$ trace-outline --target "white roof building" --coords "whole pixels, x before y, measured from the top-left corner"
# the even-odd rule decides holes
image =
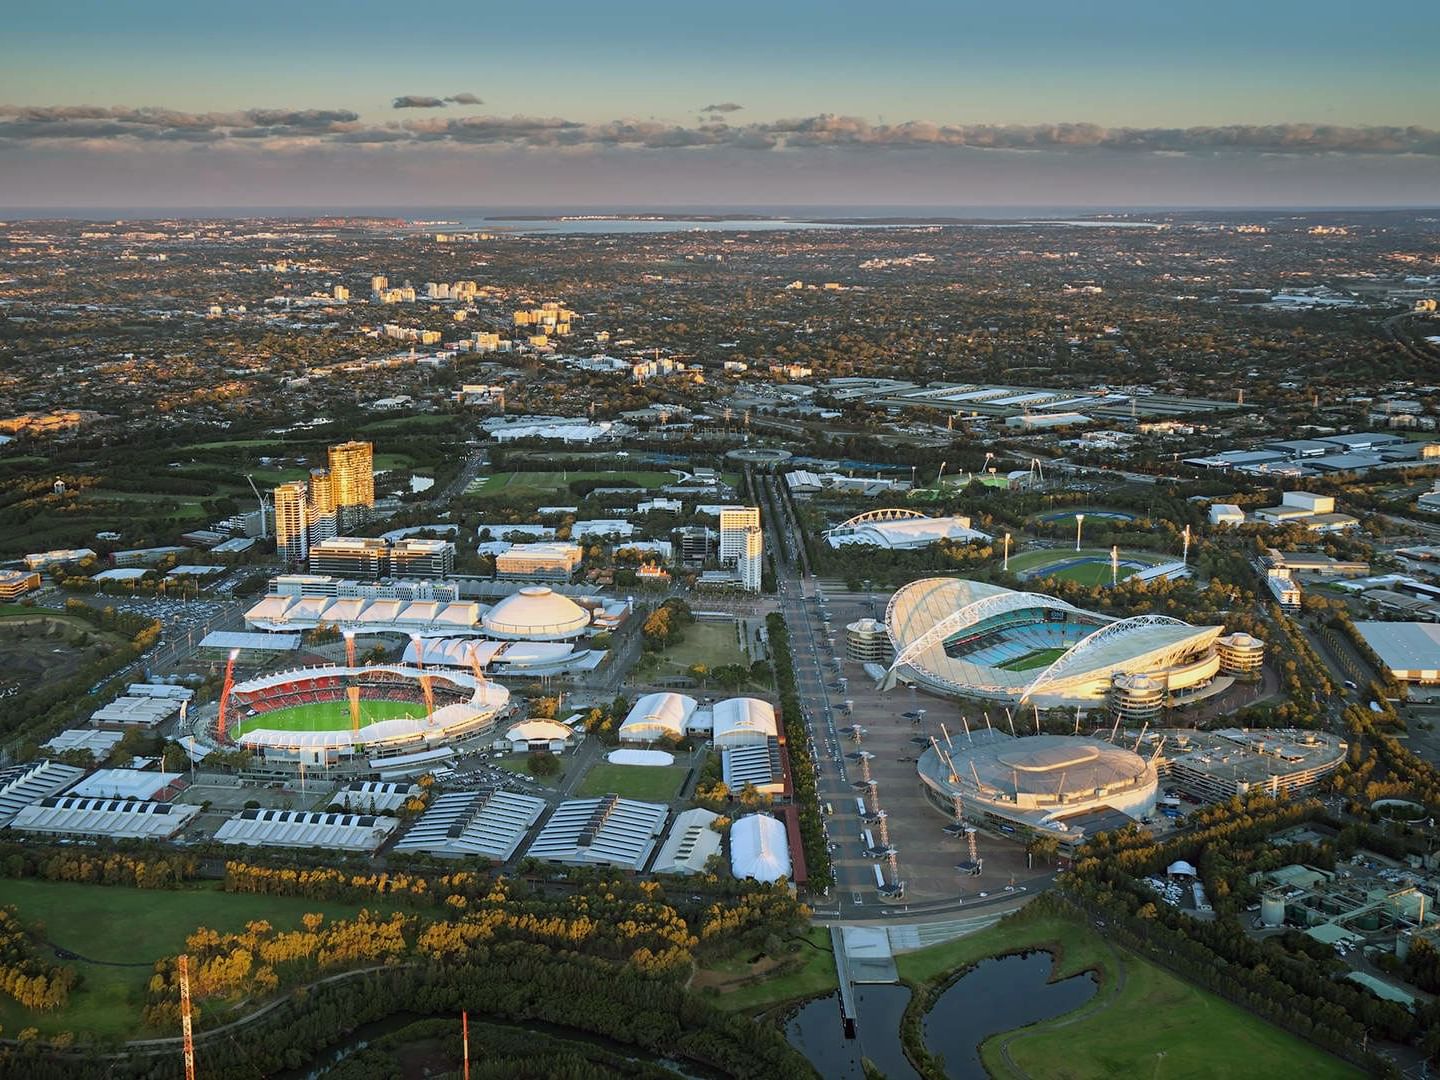
[[[381,816],[272,809],[247,809],[227,821],[214,833],[217,843],[354,851],[375,851],[398,826],[398,819]]]
[[[697,708],[697,700],[687,695],[671,692],[659,692],[645,695],[634,703],[619,729],[619,737],[622,742],[654,742],[667,737],[683,738],[688,720]]]
[[[530,719],[513,726],[504,735],[515,752],[537,749],[544,749],[557,753],[563,750],[575,736],[574,730],[556,721],[547,719]]]
[[[184,781],[185,777],[183,773],[170,773],[124,768],[99,769],[70,788],[67,794],[71,796],[116,799],[138,799],[145,800],[162,798],[178,782]]]
[[[730,831],[731,865],[733,875],[740,879],[750,878],[768,883],[789,877],[792,872],[787,833],[784,824],[776,818],[763,814],[751,814],[734,821]]]
[[[624,799],[614,795],[596,798],[572,800],[560,804],[527,850],[526,855],[544,861],[567,865],[606,865],[637,872],[644,869],[664,828],[668,812],[666,805]]]
[[[78,767],[47,760],[40,760],[0,769],[0,827],[7,825],[22,808],[58,793],[84,775],[84,770]]]
[[[202,811],[199,806],[131,799],[106,799],[67,796],[49,797],[21,809],[8,826],[18,831],[65,836],[97,836],[115,839],[171,839]]]
[[[590,613],[571,599],[544,586],[528,586],[503,599],[484,615],[482,622],[486,635],[503,640],[557,641],[576,637],[585,631],[591,620]]]
[[[889,550],[907,550],[923,548],[943,540],[969,542],[990,540],[991,536],[971,527],[971,519],[965,515],[934,518],[909,510],[877,510],[855,516],[828,532],[825,537],[830,546],[837,548],[846,545],[866,545]]]
[[[720,816],[703,808],[692,808],[676,816],[669,833],[656,856],[651,871],[658,874],[694,874],[703,872],[709,859],[720,852],[721,835],[711,827]]]
[[[393,848],[396,852],[419,851],[442,857],[481,857],[504,863],[513,856],[527,832],[541,816],[546,806],[545,800],[527,795],[498,790],[491,792],[456,792],[439,795]]]
[[[375,781],[353,781],[341,787],[331,799],[331,805],[339,804],[346,812],[359,813],[391,813],[400,809],[412,798],[418,796],[422,790],[418,785],[407,783]]]
[[[713,705],[713,740],[716,747],[721,749],[753,745],[764,745],[769,738],[779,736],[775,709],[770,703],[754,698],[742,697],[723,700]]]
[[[56,753],[63,753],[70,750],[86,750],[96,762],[107,757],[124,738],[124,734],[118,731],[89,728],[65,729],[44,744],[44,748]]]
[[[155,728],[177,714],[180,709],[180,701],[172,698],[127,695],[117,698],[93,712],[90,717],[91,724],[97,726],[111,725],[129,727]]]

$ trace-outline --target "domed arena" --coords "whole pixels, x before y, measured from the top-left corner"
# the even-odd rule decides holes
[[[544,586],[527,586],[500,601],[482,617],[482,626],[486,636],[501,640],[555,641],[572,639],[584,633],[591,621],[591,614],[575,601]]]
[[[942,693],[1044,707],[1099,704],[1107,697],[1114,673],[1145,674],[1161,679],[1171,693],[1210,684],[1221,667],[1214,645],[1223,627],[1198,627],[1164,615],[1143,615],[1124,619],[1088,612],[1058,598],[964,579],[932,578],[911,582],[891,596],[885,623],[896,654],[888,676],[891,683],[901,674],[917,684]]]
[[[921,755],[917,767],[928,802],[948,816],[956,816],[956,808],[969,821],[1005,833],[1053,835],[1067,850],[1082,842],[1087,832],[1102,831],[1148,815],[1154,811],[1158,785],[1157,767],[1149,760],[1121,746],[1093,738],[1045,735],[1016,738],[988,728],[946,743],[937,741]]]

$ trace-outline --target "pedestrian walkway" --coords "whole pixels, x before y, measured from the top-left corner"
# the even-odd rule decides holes
[[[916,924],[894,925],[884,928],[888,932],[889,947],[895,953],[913,951],[975,933],[992,926],[999,921],[1003,913],[998,912],[961,919]]]

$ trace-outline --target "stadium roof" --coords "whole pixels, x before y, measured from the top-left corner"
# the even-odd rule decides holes
[[[652,871],[658,874],[693,874],[702,872],[710,857],[719,853],[721,845],[721,835],[710,827],[720,816],[703,808],[693,808],[677,815],[668,835],[655,858]]]
[[[482,623],[487,634],[502,639],[555,640],[576,637],[590,625],[591,614],[571,599],[545,586],[528,586],[503,599],[484,615]]]
[[[697,700],[687,695],[671,692],[658,692],[642,696],[633,705],[620,727],[618,735],[622,741],[645,742],[655,741],[668,736],[679,738],[684,734],[686,723],[697,708]]]
[[[179,832],[202,810],[199,806],[129,799],[106,799],[61,796],[51,797],[21,809],[8,827],[21,831],[61,835],[89,835],[120,839],[169,839]]]
[[[954,516],[935,518],[920,516],[891,519],[864,520],[867,514],[848,521],[827,534],[827,541],[833,547],[852,545],[868,545],[891,550],[905,550],[925,547],[942,540],[977,541],[990,539],[989,535],[972,528],[969,517]]]
[[[764,882],[772,882],[791,875],[792,869],[786,828],[782,822],[765,814],[751,814],[734,821],[730,831],[731,861],[732,872],[737,879],[751,878]]]
[[[756,698],[742,697],[719,701],[713,707],[713,737],[716,747],[763,744],[768,738],[779,736],[775,708],[768,702]]]
[[[560,804],[525,853],[539,860],[572,865],[606,865],[637,871],[644,868],[664,827],[668,812],[666,805],[635,801],[611,795],[605,797],[567,801]]]
[[[214,834],[218,843],[357,851],[374,851],[398,826],[398,819],[382,816],[272,809],[247,809],[229,819]]]
[[[964,694],[1040,703],[1094,698],[1102,695],[1114,671],[1159,673],[1207,650],[1223,627],[1196,627],[1165,615],[1143,615],[1121,620],[1085,611],[1068,602],[1045,594],[1018,591],[967,579],[931,578],[913,581],[892,595],[885,620],[897,655],[891,670],[907,668],[918,677]],[[1008,617],[1021,620],[1016,630],[1030,634],[1032,651],[1038,655],[1051,649],[1064,650],[1047,666],[1019,668],[1001,666],[1007,660],[970,658],[987,652],[985,646],[968,655],[948,656],[945,645],[984,623],[1000,628]],[[1055,637],[1059,623],[1069,626],[1069,637]],[[1032,628],[1022,624],[1026,612],[1034,616]]]
[[[439,795],[394,847],[395,852],[420,851],[443,857],[483,857],[501,863],[511,858],[531,826],[539,819],[547,804],[543,800],[529,795],[497,790],[492,792],[456,792]]]
[[[0,769],[0,827],[7,825],[22,808],[55,794],[70,785],[84,774],[84,770],[78,767],[47,760],[41,760]]]

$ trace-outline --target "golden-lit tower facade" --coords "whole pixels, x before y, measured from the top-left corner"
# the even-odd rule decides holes
[[[370,442],[352,441],[329,447],[329,468],[334,504],[341,530],[368,520],[374,504],[373,446]]]
[[[316,468],[309,472],[309,537],[311,546],[338,535],[338,528],[334,486],[329,470]]]
[[[305,481],[292,481],[276,487],[273,492],[277,554],[290,563],[304,562],[309,550],[309,494]]]

